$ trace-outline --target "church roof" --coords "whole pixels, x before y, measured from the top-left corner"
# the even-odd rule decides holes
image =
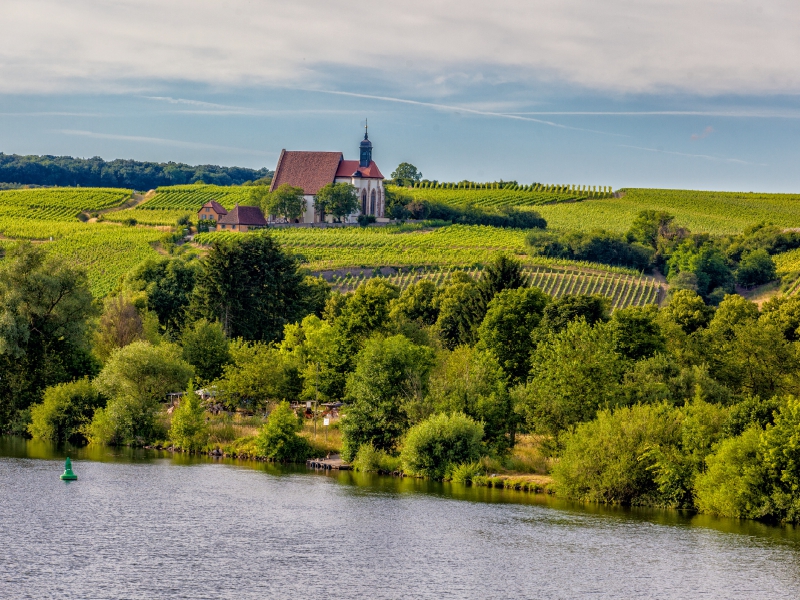
[[[343,157],[342,152],[286,151],[282,150],[270,188],[271,192],[281,185],[286,184],[302,188],[305,195],[314,195],[324,186],[334,182],[337,170]],[[358,161],[345,161],[354,162],[357,168]],[[353,170],[348,176],[352,175]]]
[[[371,178],[384,179],[375,162],[371,161],[369,166],[365,168],[359,166],[359,160],[342,160],[339,165],[335,175],[337,177],[352,177],[356,171],[360,171],[362,178]]]
[[[266,226],[267,222],[259,208],[250,206],[240,206],[237,204],[231,211],[219,218],[218,223],[223,224],[231,224],[251,226]]]

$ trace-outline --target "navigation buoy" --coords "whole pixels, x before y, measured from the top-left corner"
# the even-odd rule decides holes
[[[71,461],[69,457],[67,457],[65,463],[65,469],[64,473],[60,477],[60,479],[65,480],[77,480],[77,475],[73,474]]]

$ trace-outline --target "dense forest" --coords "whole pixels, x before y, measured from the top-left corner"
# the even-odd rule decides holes
[[[239,167],[225,167],[214,165],[203,165],[193,166],[181,163],[158,163],[119,159],[106,161],[98,157],[86,159],[63,156],[11,155],[0,153],[0,184],[76,187],[117,187],[144,191],[163,186],[200,183],[223,185],[240,185],[246,182],[271,177],[273,172],[266,168],[256,170]]]
[[[683,277],[663,306],[632,307],[611,311],[606,297],[587,295],[550,296],[530,285],[519,261],[500,253],[475,277],[458,272],[442,287],[423,279],[402,290],[381,278],[373,278],[348,294],[336,293],[323,279],[311,276],[267,231],[216,240],[204,256],[182,245],[137,267],[102,301],[91,298],[84,272],[36,245],[11,246],[0,266],[0,429],[45,439],[140,445],[166,440],[175,447],[197,452],[218,449],[239,455],[297,462],[321,450],[288,403],[344,402],[343,416],[336,426],[342,456],[360,469],[470,482],[505,468],[551,476],[553,492],[579,500],[685,508],[736,517],[800,523],[800,298],[779,296],[759,306],[727,291],[733,271],[719,271],[727,256],[740,258],[735,274],[742,273],[746,255],[794,241],[767,227],[755,227],[739,237],[713,241],[679,232],[668,215],[641,213],[629,238],[606,240],[612,249],[635,243],[636,252],[659,255]],[[254,414],[259,426],[248,433],[211,412]],[[532,246],[576,249],[585,243],[533,233]],[[167,394],[188,390],[174,412],[164,403]],[[524,462],[515,451],[524,442],[529,456]],[[202,387],[208,397],[204,402],[195,392]]]

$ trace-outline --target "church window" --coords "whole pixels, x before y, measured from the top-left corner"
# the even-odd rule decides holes
[[[366,190],[362,190],[362,214],[367,214],[367,195]]]
[[[370,214],[375,216],[376,212],[376,191],[372,189],[371,196],[371,207]]]

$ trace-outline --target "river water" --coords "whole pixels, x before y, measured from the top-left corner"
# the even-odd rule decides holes
[[[6,437],[0,443],[0,598],[532,598],[743,598],[800,598],[800,533],[795,529],[654,510],[624,510],[572,504],[543,495],[350,473],[317,474],[301,468],[278,468],[264,464],[169,456],[153,452],[103,448],[68,449]],[[73,459],[77,482],[59,481],[66,451]]]

